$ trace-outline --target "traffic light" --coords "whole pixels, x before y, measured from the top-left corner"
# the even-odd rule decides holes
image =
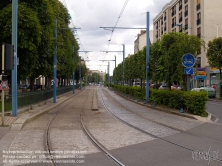
[[[9,44],[6,44],[6,48],[5,61],[5,70],[13,70],[14,66],[14,46]]]
[[[6,81],[7,79],[7,75],[0,75],[0,81]]]

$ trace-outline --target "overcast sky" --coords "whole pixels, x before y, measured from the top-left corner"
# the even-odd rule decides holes
[[[134,54],[134,42],[138,33],[140,33],[140,29],[131,30],[123,29],[115,29],[113,33],[109,30],[105,30],[98,27],[114,27],[122,10],[124,5],[128,1],[124,0],[59,0],[64,3],[67,7],[72,18],[72,23],[70,27],[76,26],[82,28],[77,31],[76,38],[79,38],[80,47],[80,51],[94,51],[88,53],[80,52],[79,55],[86,60],[91,60],[86,63],[88,68],[91,70],[99,70],[107,73],[107,66],[108,62],[103,62],[98,60],[114,60],[115,54],[117,58],[117,65],[123,61],[123,52],[113,52],[107,53],[101,51],[122,51],[123,49],[122,44],[125,44],[125,58],[130,54]],[[118,22],[117,27],[146,28],[146,12],[150,11],[150,30],[153,30],[153,18],[161,11],[163,6],[171,0],[129,0]],[[110,74],[112,76],[115,63],[111,61],[110,64]],[[111,39],[111,42],[107,41]]]

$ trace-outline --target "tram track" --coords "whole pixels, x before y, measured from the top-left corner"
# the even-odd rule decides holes
[[[92,142],[94,146],[108,158],[109,158],[111,162],[115,163],[115,165],[124,166],[124,164],[116,158],[110,153],[108,151],[103,145],[99,143],[99,142],[89,131],[87,127],[84,122],[84,114],[85,106],[88,100],[90,100],[90,97],[93,92],[93,89],[91,89],[91,90],[85,98],[85,100],[82,105],[81,109],[79,112],[80,118],[79,120],[82,130],[90,141]],[[66,109],[71,104],[68,104],[68,103],[70,99],[63,103],[64,106],[60,107],[59,110],[56,111],[50,114],[54,114],[54,115],[50,120],[46,128],[46,131],[44,135],[44,140],[45,150],[48,151],[49,155],[52,156],[53,156],[53,153],[50,152],[54,150],[51,142],[50,133],[52,124],[58,116],[62,113],[62,110]],[[59,165],[56,162],[57,157],[55,160],[53,157],[51,159],[50,157],[51,163],[51,165],[55,166]],[[78,96],[82,95],[83,92],[80,92]]]
[[[134,112],[129,109],[124,105],[119,102],[119,101],[114,98],[113,98],[119,105],[131,113],[136,115],[141,118],[152,122],[158,124],[162,126],[164,126],[171,129],[175,130],[179,132],[191,135],[196,137],[201,138],[215,142],[222,144],[222,142],[217,140],[202,136],[198,136],[198,135],[192,133],[185,130],[180,129],[166,124],[164,123],[162,123],[158,121],[154,120],[150,118],[145,117],[138,113]],[[128,100],[129,99],[125,99],[131,102],[133,102],[137,104],[136,102]],[[146,106],[143,107],[147,108]]]
[[[106,105],[104,100],[102,96],[101,90],[99,90],[99,95],[102,103],[105,109],[112,115],[117,119],[127,125],[131,127],[148,135],[156,139],[158,139],[168,143],[184,149],[188,150],[192,152],[196,151],[197,150],[182,145],[166,139],[156,135],[150,132],[148,132],[127,122],[127,121],[122,120],[121,118],[111,112]],[[147,118],[144,117],[139,114],[136,113],[130,110],[126,107],[124,106],[119,102],[112,96],[109,94],[115,101],[117,103],[122,107],[131,113],[135,115],[148,121],[150,121],[159,125],[161,125],[165,127],[169,128],[176,131],[181,132],[192,135],[192,136],[196,136],[197,135],[192,134],[180,129],[178,129],[174,127],[160,123],[154,120]],[[199,137],[201,138],[207,139],[218,143],[222,143],[219,141],[204,137]],[[209,155],[205,155],[206,157],[210,157],[211,159],[215,159],[214,157]],[[219,159],[217,159],[218,162],[222,162],[222,159],[217,158]],[[198,137],[200,136],[197,136]]]

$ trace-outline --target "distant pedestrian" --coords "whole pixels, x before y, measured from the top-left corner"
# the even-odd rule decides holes
[[[214,84],[213,83],[212,88],[214,88],[216,91],[216,85]]]

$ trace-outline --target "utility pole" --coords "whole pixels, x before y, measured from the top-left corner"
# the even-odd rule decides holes
[[[116,57],[115,55],[115,60],[98,60],[101,61],[115,61],[115,80],[114,85],[116,85]]]
[[[18,104],[17,93],[17,41],[18,21],[18,0],[12,0],[12,44],[14,47],[14,68],[11,72],[12,76],[12,116],[17,116],[17,108]]]
[[[139,28],[123,27],[99,27],[102,28],[105,30],[109,30],[113,31],[115,29],[146,29],[146,36],[147,34],[146,41],[146,104],[149,100],[149,88],[150,90],[149,83],[149,79],[148,75],[149,67],[148,65],[150,57],[149,52],[150,43],[149,32],[149,12],[147,12],[146,27],[147,28]],[[124,67],[124,62],[123,65]]]
[[[74,56],[75,46],[73,46],[73,72],[72,76],[73,88],[72,86],[73,95],[75,92],[75,84],[74,86],[75,77],[74,64]]]

